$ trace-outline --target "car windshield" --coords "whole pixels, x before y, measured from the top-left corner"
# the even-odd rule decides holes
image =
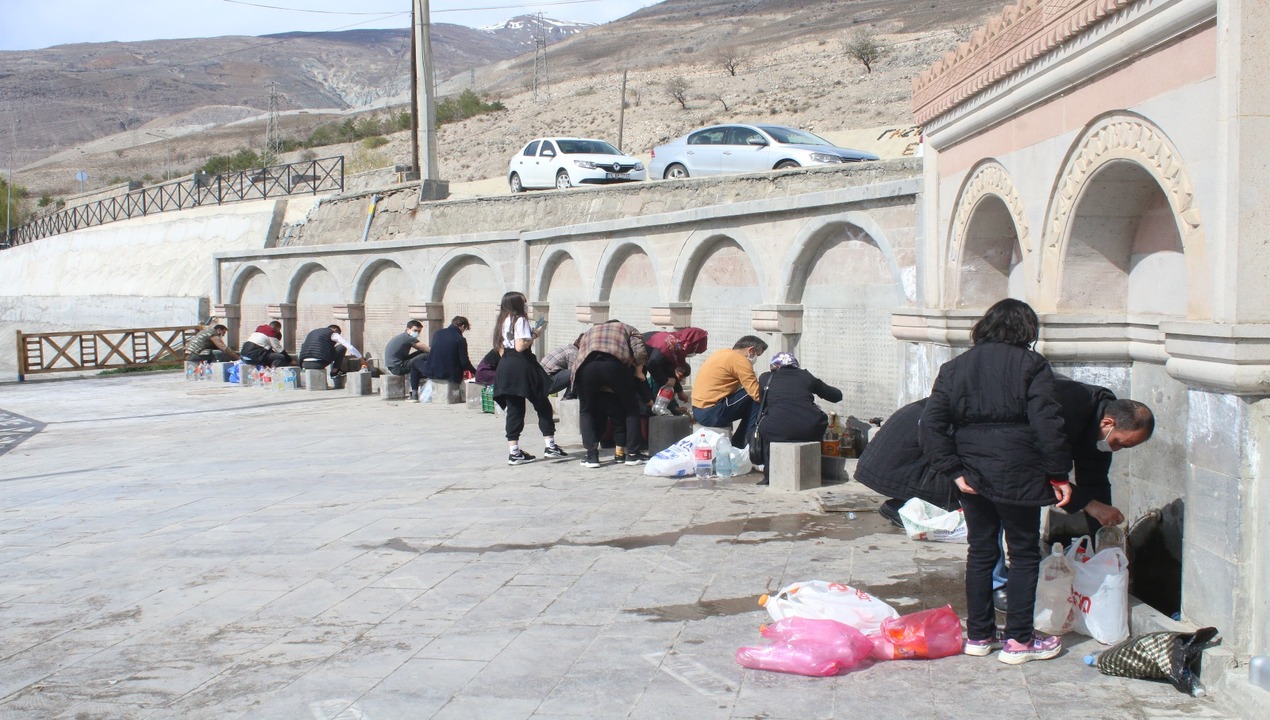
[[[796,129],[777,126],[757,126],[780,143],[787,144],[813,145],[834,147],[833,143],[811,133]]]
[[[621,155],[622,153],[606,142],[594,140],[557,140],[561,153],[568,154],[590,154],[613,155]]]

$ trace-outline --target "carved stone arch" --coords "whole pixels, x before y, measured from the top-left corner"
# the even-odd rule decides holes
[[[266,272],[258,266],[253,264],[248,264],[239,268],[230,281],[227,297],[230,304],[238,304],[242,302],[242,297],[249,283],[258,276],[263,276],[268,280],[272,280]]]
[[[533,282],[533,291],[530,302],[542,302],[546,300],[550,291],[550,281],[559,266],[567,260],[573,260],[575,264],[580,266],[573,245],[566,244],[551,247],[543,256],[538,265]],[[582,281],[585,285],[585,275]],[[591,292],[587,291],[587,297]]]
[[[611,243],[605,250],[596,271],[596,277],[592,296],[595,302],[608,302],[614,279],[623,262],[632,254],[638,251],[647,256],[653,269],[655,275],[659,274],[660,266],[653,251],[645,243],[629,238],[624,238]],[[661,297],[661,281],[657,280],[657,295]]]
[[[981,211],[986,203],[1000,201],[1014,227],[1017,245],[1021,252],[1020,262],[1025,270],[1035,261],[1029,226],[1023,201],[1009,172],[995,160],[990,159],[981,162],[968,176],[959,191],[950,226],[944,280],[945,303],[953,308],[963,304],[963,279],[966,271],[968,236],[977,211]]]
[[[762,264],[754,262],[754,258],[761,257],[753,243],[741,228],[729,228],[725,230],[705,229],[694,230],[685,241],[672,277],[671,286],[673,294],[672,301],[679,302],[690,302],[694,282],[706,258],[713,253],[720,244],[733,243],[739,247],[750,261],[758,279],[760,291],[767,295],[767,285]]]
[[[905,276],[897,260],[893,246],[880,226],[865,212],[851,211],[844,213],[809,220],[799,231],[786,257],[780,276],[781,284],[779,302],[787,304],[800,304],[813,263],[824,252],[823,241],[825,235],[844,227],[853,227],[859,230],[882,254],[888,266],[896,291],[897,302],[902,305],[914,303],[917,289],[905,281]]]
[[[484,251],[475,247],[454,248],[449,252],[435,265],[433,273],[428,283],[428,297],[430,302],[442,302],[444,288],[457,269],[463,265],[467,259],[476,259],[489,268],[501,284],[504,293],[508,291],[509,287],[505,277],[497,270],[498,266]],[[494,298],[493,302],[497,302],[499,298]]]
[[[1055,308],[1061,296],[1074,212],[1078,208],[1091,179],[1109,163],[1126,162],[1139,166],[1158,184],[1172,212],[1185,258],[1188,287],[1187,304],[1189,317],[1206,317],[1209,312],[1209,293],[1203,291],[1207,286],[1206,242],[1193,184],[1185,168],[1185,160],[1166,134],[1157,126],[1145,118],[1131,113],[1119,112],[1094,119],[1072,145],[1052,191],[1044,228],[1043,255],[1038,263],[1038,279],[1050,310]]]
[[[350,302],[354,304],[361,304],[365,302],[367,293],[371,283],[382,270],[390,267],[394,267],[405,272],[400,263],[394,259],[382,257],[372,257],[364,261],[355,274],[352,295]],[[415,289],[412,278],[406,273],[407,279],[411,281],[411,287]]]
[[[301,289],[305,281],[313,274],[320,271],[331,272],[326,266],[316,261],[310,260],[301,263],[293,270],[288,281],[285,303],[296,304]]]

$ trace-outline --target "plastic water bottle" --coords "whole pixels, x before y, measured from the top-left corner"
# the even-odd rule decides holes
[[[657,397],[652,409],[653,413],[657,415],[665,415],[669,414],[669,404],[673,397],[673,390],[670,382],[660,388],[658,392]]]
[[[715,461],[716,474],[721,478],[732,477],[735,472],[731,461],[730,444],[727,448],[723,448],[716,454]]]
[[[701,432],[694,445],[695,472],[697,478],[703,479],[711,477],[713,473],[713,448],[707,439],[706,434]]]

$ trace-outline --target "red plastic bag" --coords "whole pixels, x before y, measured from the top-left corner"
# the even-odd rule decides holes
[[[853,669],[868,657],[873,645],[861,632],[850,626],[831,620],[794,617],[783,619],[761,629],[762,636],[776,641],[769,645],[740,647],[736,654],[737,663],[748,668],[822,677],[837,675]]]
[[[930,659],[952,656],[962,652],[964,644],[960,620],[949,604],[942,607],[884,620],[879,631],[868,636],[873,645],[872,658],[880,660],[925,658]]]

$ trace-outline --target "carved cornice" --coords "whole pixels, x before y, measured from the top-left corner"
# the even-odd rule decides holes
[[[1020,0],[1017,4],[1007,7],[985,27],[975,32],[970,39],[913,80],[913,108],[918,124],[925,124],[989,86],[1010,75],[1106,18],[1140,0]]]

